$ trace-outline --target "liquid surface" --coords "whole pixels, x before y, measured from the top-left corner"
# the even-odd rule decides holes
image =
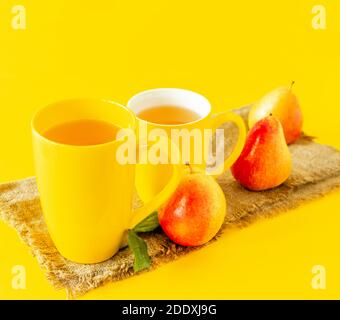
[[[109,122],[99,120],[87,119],[73,121],[69,122],[65,122],[52,127],[46,131],[42,134],[48,139],[59,143],[71,145],[78,145],[80,146],[100,144],[112,141],[116,139],[116,134],[120,128]]]
[[[162,106],[154,107],[141,111],[137,116],[141,119],[150,122],[161,124],[166,124],[168,125],[175,124],[173,125],[182,124],[198,120],[200,117],[198,114],[191,110],[186,108],[175,106],[167,106]]]

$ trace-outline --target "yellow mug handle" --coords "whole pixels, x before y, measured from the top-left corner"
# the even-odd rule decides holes
[[[143,206],[138,208],[133,211],[131,220],[129,225],[129,229],[133,229],[137,224],[143,220],[153,212],[157,210],[163,204],[168,200],[175,191],[179,184],[183,174],[185,165],[179,163],[179,149],[171,140],[164,136],[160,136],[160,140],[156,143],[163,146],[168,150],[171,145],[171,160],[175,163],[170,162],[172,165],[172,175],[169,181],[165,187],[152,199]]]
[[[221,166],[223,166],[222,171],[220,167],[213,171],[209,171],[209,175],[210,174],[217,177],[222,174],[230,168],[237,159],[242,151],[246,140],[246,129],[244,121],[240,116],[230,111],[214,114],[213,114],[211,118],[211,126],[214,131],[223,124],[227,122],[233,122],[237,126],[239,131],[238,135],[238,139],[236,144],[232,152],[228,158],[224,162]]]

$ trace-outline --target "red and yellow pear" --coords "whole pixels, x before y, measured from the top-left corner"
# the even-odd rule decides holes
[[[232,167],[231,171],[234,177],[241,185],[250,190],[259,191],[273,188],[280,185],[288,178],[291,173],[292,165],[291,155],[286,143],[282,127],[280,122],[275,116],[269,115],[256,123],[248,133],[245,145],[239,157]]]
[[[184,176],[179,186],[168,202],[159,211],[158,217],[161,227],[168,237],[174,242],[183,246],[196,246],[203,245],[214,237],[222,226],[226,213],[226,200],[223,192],[220,186],[212,176],[207,175],[203,172],[195,172],[190,169],[190,172]]]
[[[249,128],[252,128],[255,124],[257,122],[270,114],[276,116],[280,121],[282,125],[287,145],[290,144],[297,140],[300,136],[302,131],[303,119],[302,112],[297,98],[292,89],[294,83],[293,81],[290,87],[280,87],[270,92],[263,97],[256,103],[252,107],[249,113],[248,120]]]

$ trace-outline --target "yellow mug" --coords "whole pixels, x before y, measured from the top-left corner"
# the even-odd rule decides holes
[[[66,258],[77,263],[97,263],[110,258],[118,251],[125,237],[126,230],[131,228],[160,206],[173,193],[179,182],[181,174],[179,166],[173,166],[171,178],[163,189],[149,203],[133,212],[132,208],[132,201],[134,190],[135,164],[122,164],[117,161],[116,156],[117,148],[123,143],[123,139],[118,139],[101,144],[80,146],[58,143],[47,139],[43,134],[51,127],[66,122],[86,119],[107,121],[121,128],[128,128],[134,132],[136,125],[135,116],[131,110],[114,102],[98,99],[73,99],[54,103],[43,108],[34,115],[32,122],[33,146],[38,187],[44,217],[51,237],[57,249]]]
[[[229,111],[215,114],[212,113],[211,105],[207,98],[195,92],[189,90],[176,88],[158,88],[141,92],[133,96],[127,103],[127,107],[134,112],[138,120],[138,134],[144,139],[148,140],[148,135],[155,129],[164,131],[168,137],[172,137],[171,133],[173,129],[193,131],[198,129],[202,138],[206,129],[211,129],[211,132],[215,132],[218,127],[227,122],[232,122],[238,127],[238,139],[232,152],[227,158],[223,157],[219,167],[209,173],[215,177],[226,171],[236,160],[242,151],[246,137],[246,130],[244,122],[242,118],[236,114]],[[136,186],[138,194],[143,201],[148,201],[153,198],[170,178],[172,174],[172,166],[166,164],[154,166],[149,164],[138,166],[136,173]],[[198,115],[198,120],[193,121],[181,124],[174,124],[154,123],[138,118],[138,114],[148,109],[161,106],[175,106],[188,109]],[[182,152],[187,151],[190,163],[205,170],[207,163],[205,160],[205,155],[207,151],[207,142],[201,150],[195,150],[190,144],[190,150],[184,150],[178,145],[178,141],[173,141]],[[202,159],[202,163],[194,163],[195,155]]]

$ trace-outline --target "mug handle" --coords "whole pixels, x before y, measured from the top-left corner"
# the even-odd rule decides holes
[[[238,134],[238,139],[236,144],[232,152],[229,156],[224,162],[224,163],[220,165],[224,167],[222,171],[220,167],[216,170],[208,173],[216,177],[221,175],[230,168],[237,159],[242,151],[246,140],[246,129],[244,121],[240,116],[230,111],[220,113],[213,114],[211,118],[211,126],[215,132],[220,126],[227,122],[233,122],[238,128],[239,133]]]
[[[135,209],[132,213],[132,217],[129,225],[129,229],[133,229],[137,224],[143,220],[153,212],[159,209],[159,207],[165,203],[171,196],[177,188],[181,180],[184,170],[184,166],[179,161],[179,150],[177,146],[168,138],[160,135],[160,139],[158,142],[165,146],[168,150],[171,145],[171,155],[176,163],[172,163],[172,175],[169,181],[165,187],[152,199],[141,207]]]

